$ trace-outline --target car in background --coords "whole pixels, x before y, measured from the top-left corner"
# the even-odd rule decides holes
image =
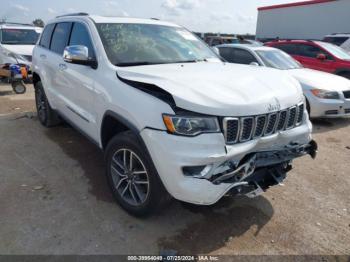
[[[320,41],[302,40],[280,40],[278,41],[269,42],[264,45],[268,46],[273,47],[280,49],[284,51],[290,55],[298,61],[305,67],[330,73],[345,77],[350,79],[350,54],[341,48],[335,45],[328,43]]]
[[[256,65],[273,68],[286,71],[300,82],[307,101],[307,107],[310,117],[315,118],[350,117],[350,81],[342,77],[327,73],[305,68],[288,54],[278,49],[269,47],[259,47],[244,45],[222,45],[217,47],[222,57],[229,62],[251,65]]]
[[[348,52],[350,52],[350,33],[342,34],[344,33],[338,33],[334,34],[328,35],[323,39],[323,41],[331,43],[335,45],[339,46]]]
[[[42,31],[42,28],[31,25],[14,23],[0,23],[0,64],[21,64],[30,65],[32,60],[32,52],[37,41]]]

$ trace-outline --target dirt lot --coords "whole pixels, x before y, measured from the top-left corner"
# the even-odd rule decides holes
[[[239,198],[223,200],[214,207],[192,207],[173,201],[170,206],[157,216],[142,220],[129,216],[114,203],[103,174],[103,157],[101,151],[74,130],[66,125],[47,130],[41,126],[36,118],[21,117],[18,113],[22,111],[32,111],[34,106],[32,89],[25,95],[11,95],[8,88],[0,87],[0,143],[1,147],[0,162],[0,254],[156,254],[165,250],[173,250],[183,254],[203,253],[218,254],[350,254],[350,120],[332,120],[314,122],[314,137],[320,145],[319,154],[316,160],[305,157],[295,161],[295,168],[290,174],[284,186],[274,188],[256,199]]]

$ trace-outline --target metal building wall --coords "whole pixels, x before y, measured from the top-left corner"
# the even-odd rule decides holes
[[[297,6],[259,11],[257,26],[257,38],[262,39],[272,39],[278,37],[282,39],[322,39],[325,35],[335,33],[350,33],[350,0],[337,0],[337,1],[311,5]]]

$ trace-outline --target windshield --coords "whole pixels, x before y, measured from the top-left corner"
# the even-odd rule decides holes
[[[286,53],[282,51],[278,50],[258,50],[257,53],[267,67],[270,67],[282,70],[295,69],[303,68],[302,67],[302,65]]]
[[[27,45],[35,45],[39,37],[39,33],[32,29],[3,29],[0,31],[1,35],[1,43],[4,44]]]
[[[178,63],[191,62],[206,61],[210,59],[215,59],[215,61],[220,61],[217,55],[205,44],[197,37],[184,28],[150,24],[128,24],[109,23],[105,24],[96,24],[108,57],[112,64],[119,66],[148,65],[155,64]]]
[[[349,54],[343,49],[335,45],[328,43],[322,42],[318,42],[319,45],[325,49],[330,53],[336,57],[343,60],[350,60],[350,54]]]

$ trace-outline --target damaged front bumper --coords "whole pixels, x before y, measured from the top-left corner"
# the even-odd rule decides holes
[[[161,179],[168,192],[176,199],[194,204],[207,205],[214,204],[225,195],[245,195],[252,197],[259,195],[269,187],[282,182],[290,168],[292,160],[308,154],[315,158],[317,150],[317,144],[312,140],[310,135],[312,127],[307,119],[304,124],[293,129],[284,131],[274,135],[231,146],[226,145],[222,133],[206,134],[196,137],[184,137],[171,135],[165,132],[149,129],[144,129],[141,134]]]

